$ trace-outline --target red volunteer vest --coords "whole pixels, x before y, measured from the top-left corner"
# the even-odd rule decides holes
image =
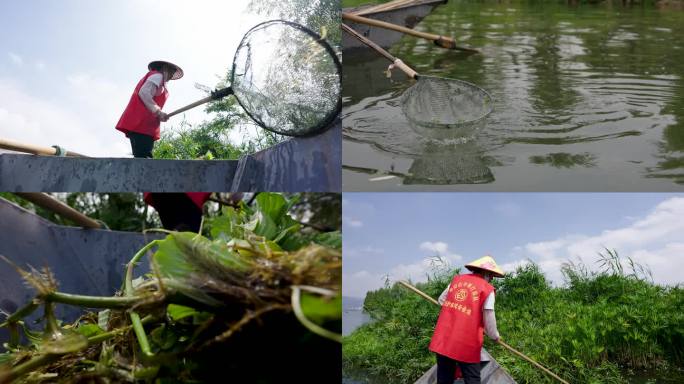
[[[495,289],[484,278],[475,274],[468,274],[464,275],[456,275],[450,285],[446,300],[442,307],[429,348],[431,351],[461,362],[472,363],[479,363],[481,350],[483,342],[483,332],[484,328],[482,314],[484,302],[487,297]]]
[[[198,207],[198,209],[201,211],[205,202],[209,199],[211,193],[195,192],[188,192],[184,194]],[[155,206],[154,201],[154,193],[144,193],[144,200],[148,205]]]
[[[148,78],[152,75],[161,72],[155,71],[149,71],[138,83],[132,95],[128,104],[115,128],[125,133],[133,132],[152,136],[154,140],[159,140],[160,136],[160,122],[156,115],[148,110],[138,95],[140,89]],[[164,86],[164,91],[159,95],[152,99],[161,107],[163,107],[168,97],[168,92]]]

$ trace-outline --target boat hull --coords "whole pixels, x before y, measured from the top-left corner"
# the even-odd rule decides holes
[[[502,368],[486,350],[483,350],[483,354],[481,376],[481,384],[512,384],[517,382]],[[437,366],[435,365],[424,373],[414,384],[437,384]],[[456,380],[453,384],[462,384],[463,380]]]
[[[344,12],[357,13],[362,16],[395,24],[409,28],[412,28],[433,11],[432,10],[439,5],[446,2],[442,0],[424,0],[414,2],[404,7],[377,12],[364,13],[364,10],[370,8],[370,6],[365,6],[343,9]],[[347,21],[343,21],[349,26],[382,47],[387,48],[399,41],[404,35],[403,33],[390,30]],[[355,38],[345,33],[342,39],[342,45],[344,50],[361,48],[367,47]]]

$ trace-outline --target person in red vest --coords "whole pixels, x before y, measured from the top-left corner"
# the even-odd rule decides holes
[[[483,330],[492,340],[498,340],[500,336],[497,329],[494,311],[494,287],[489,283],[493,277],[503,277],[504,274],[491,256],[486,256],[465,265],[473,273],[454,276],[450,284],[440,296],[439,301],[442,307],[429,348],[432,352],[436,353],[438,384],[452,384],[458,366],[466,384],[480,384],[481,354],[483,342]]]
[[[185,193],[144,193],[144,201],[158,212],[162,224],[165,229],[177,231],[186,231],[199,233],[203,214],[203,205],[209,198],[212,193],[194,192],[189,192]]]
[[[161,111],[169,95],[166,85],[167,81],[180,79],[183,75],[183,70],[178,66],[172,63],[164,61],[154,61],[148,64],[148,73],[138,82],[126,108],[116,126],[117,130],[124,132],[130,140],[133,154],[137,158],[152,158],[152,151],[155,141],[160,139],[160,122],[168,121],[168,116]]]

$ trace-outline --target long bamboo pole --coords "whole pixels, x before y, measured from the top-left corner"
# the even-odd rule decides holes
[[[388,60],[393,63],[394,66],[398,68],[402,71],[409,77],[417,80],[419,75],[418,76],[417,72],[404,63],[401,59],[396,58],[387,51],[375,43],[368,39],[362,36],[357,32],[350,27],[343,23],[341,25],[342,30],[353,36],[366,45],[375,50]]]
[[[343,19],[352,21],[358,23],[396,31],[406,34],[432,41],[437,45],[444,48],[479,53],[479,50],[473,48],[460,46],[456,44],[455,40],[449,37],[418,31],[399,25],[379,20],[363,17],[355,14],[343,12],[342,17]]]
[[[422,1],[410,0],[395,0],[389,2],[368,7],[353,12],[360,15],[376,13],[383,12],[396,9],[414,5],[419,5],[423,3]]]
[[[41,155],[52,156],[59,155],[59,150],[54,147],[45,147],[31,144],[21,143],[13,140],[5,139],[0,138],[0,148],[19,152],[30,153],[36,155]],[[70,157],[87,157],[87,156],[71,151],[65,151],[64,155]]]
[[[54,198],[44,193],[21,193],[17,192],[16,195],[37,205],[53,212],[64,218],[72,221],[85,228],[97,229],[101,229],[102,225],[98,222],[76,210]]]
[[[500,340],[495,341],[511,352],[529,362],[546,373],[554,378],[560,382],[566,384],[570,384],[537,362],[525,355],[499,339]],[[441,307],[438,301],[421,291],[417,288],[407,282],[403,281],[398,281],[401,285],[417,294],[434,304]]]

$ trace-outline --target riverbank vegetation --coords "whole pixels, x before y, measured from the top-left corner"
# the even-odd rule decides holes
[[[598,265],[601,272],[591,272],[581,263],[565,263],[562,270],[566,283],[560,287],[552,287],[537,265],[530,263],[494,283],[497,288],[496,310],[498,326],[502,340],[546,366],[571,383],[625,383],[633,372],[648,371],[661,378],[678,377],[681,381],[684,362],[684,291],[681,286],[664,287],[653,283],[648,269],[628,259],[621,259],[615,250],[605,250],[599,254]],[[368,293],[363,306],[373,319],[343,340],[343,365],[346,370],[361,370],[387,378],[391,382],[412,383],[434,363],[434,356],[427,349],[438,314],[434,305],[396,285]],[[529,364],[517,358],[486,338],[485,346],[498,362],[520,383],[550,383],[554,381]],[[457,270],[434,272],[427,283],[417,284],[418,288],[436,299]]]

